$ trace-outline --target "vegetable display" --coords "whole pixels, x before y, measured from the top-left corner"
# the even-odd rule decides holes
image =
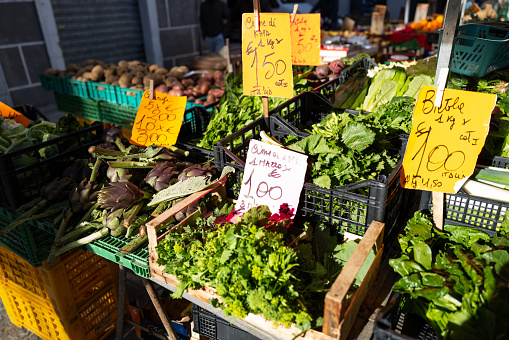
[[[74,116],[68,115],[61,116],[57,123],[41,120],[33,121],[26,127],[16,122],[12,119],[0,117],[0,154],[6,154],[45,142],[81,129],[83,129],[79,122]],[[44,159],[49,158],[71,149],[77,146],[79,142],[70,140],[58,146],[54,145],[48,146],[40,149],[34,154],[25,153],[13,157],[14,166],[17,168],[35,163],[39,159]]]
[[[402,278],[395,284],[394,290],[409,296],[405,303],[405,312],[418,314],[430,324],[438,336],[445,339],[496,339],[507,338],[509,329],[507,321],[509,309],[509,273],[507,269],[509,265],[509,230],[506,218],[497,234],[491,238],[485,233],[474,228],[460,226],[446,225],[443,231],[435,229],[429,217],[418,211],[405,227],[405,234],[400,235],[399,240],[402,256],[397,259],[392,259],[388,262]]]
[[[249,313],[262,314],[266,319],[285,326],[295,323],[298,328],[304,331],[321,326],[322,319],[316,316],[323,314],[323,302],[326,293],[357,245],[355,241],[343,243],[338,241],[336,235],[331,237],[329,229],[319,222],[313,230],[310,223],[294,224],[284,212],[272,215],[267,205],[256,207],[243,214],[239,223],[228,222],[229,218],[224,216],[231,210],[231,206],[219,205],[210,216],[203,207],[194,217],[194,221],[184,227],[175,226],[156,247],[159,257],[158,264],[166,267],[165,272],[175,275],[179,281],[175,295],[179,297],[187,289],[196,289],[206,286],[214,288],[219,296],[211,301],[213,306],[222,308],[226,315],[244,318]],[[374,258],[374,254],[370,255],[353,286],[358,287]]]
[[[55,256],[108,235],[116,236],[121,235],[134,239],[121,251],[132,252],[147,241],[146,236],[137,235],[140,226],[153,216],[156,216],[177,200],[203,188],[213,183],[219,174],[210,163],[200,164],[193,164],[185,160],[186,152],[174,147],[166,148],[153,146],[145,147],[126,145],[122,138],[122,128],[113,125],[102,135],[104,143],[90,148],[91,159],[77,162],[63,172],[62,176],[47,184],[41,193],[41,197],[20,207],[19,211],[25,212],[0,231],[0,235],[4,235],[29,219],[54,218],[53,223],[58,229],[54,245],[47,262],[52,261]],[[187,208],[178,215],[174,221],[179,221],[194,211]]]

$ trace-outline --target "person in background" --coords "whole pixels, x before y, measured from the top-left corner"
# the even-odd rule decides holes
[[[320,12],[323,25],[322,24],[322,29],[327,30],[337,30],[339,27],[338,23],[338,19],[339,1],[337,0],[320,0],[312,7],[311,13],[318,11]]]
[[[200,4],[200,14],[199,16],[202,36],[206,43],[210,52],[218,52],[225,44],[225,39],[223,34],[228,22],[228,11],[226,3],[221,0],[206,0]]]

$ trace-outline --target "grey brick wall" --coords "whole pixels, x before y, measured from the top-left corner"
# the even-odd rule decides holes
[[[42,111],[46,107],[54,107],[54,98],[52,94],[41,89],[38,74],[44,71],[50,65],[34,1],[7,1],[0,1],[0,49],[0,101],[13,106],[29,104],[39,107]]]

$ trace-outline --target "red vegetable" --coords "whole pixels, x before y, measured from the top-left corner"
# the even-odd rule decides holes
[[[337,74],[339,74],[344,67],[344,64],[342,60],[340,59],[336,59],[329,64],[329,67],[332,73]]]

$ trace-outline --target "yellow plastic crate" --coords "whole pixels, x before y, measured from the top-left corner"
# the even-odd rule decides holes
[[[115,325],[118,296],[118,266],[93,253],[77,250],[59,257],[54,265],[47,267],[33,267],[25,260],[6,248],[0,246],[0,295],[4,304],[12,306],[8,310],[9,317],[14,324],[27,328],[41,337],[49,339],[56,339],[53,333],[58,331],[60,335],[59,339],[65,339],[59,326],[58,321],[66,332],[73,332],[76,327],[81,335],[68,336],[72,339],[99,339],[111,332]],[[34,306],[30,306],[31,300],[35,301]]]
[[[89,298],[89,302],[78,311],[66,318],[61,318],[57,315],[51,303],[37,295],[23,289],[16,285],[5,286],[0,284],[0,296],[11,322],[19,327],[24,327],[40,337],[49,340],[100,340],[109,336],[115,330],[118,297],[114,285],[110,284]]]

